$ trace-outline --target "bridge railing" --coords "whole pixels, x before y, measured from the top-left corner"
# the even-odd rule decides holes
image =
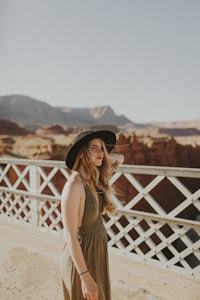
[[[117,192],[113,199],[117,206],[117,213],[113,216],[103,216],[108,235],[108,245],[111,250],[136,260],[148,262],[200,279],[200,184],[200,169],[122,165],[111,178],[111,183],[116,186]],[[53,234],[62,235],[63,231],[60,206],[60,197],[63,186],[70,175],[63,161],[47,161],[16,159],[0,159],[0,216],[9,218],[15,222],[23,223]]]

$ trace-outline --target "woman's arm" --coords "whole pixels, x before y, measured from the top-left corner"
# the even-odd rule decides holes
[[[69,179],[63,190],[61,197],[61,208],[63,223],[64,230],[64,234],[70,253],[75,264],[77,270],[79,274],[85,271],[87,268],[82,252],[80,244],[77,236],[79,209],[81,201],[81,197],[82,193],[81,185],[77,181],[76,179]]]
[[[63,190],[61,198],[61,208],[63,223],[65,239],[73,261],[78,272],[80,276],[82,284],[82,289],[83,295],[86,299],[90,299],[91,295],[95,295],[93,299],[98,299],[98,288],[95,282],[88,271],[87,267],[82,251],[77,235],[77,231],[79,224],[79,214],[81,202],[85,196],[83,192],[82,184],[78,180],[73,178],[73,180],[69,179]]]

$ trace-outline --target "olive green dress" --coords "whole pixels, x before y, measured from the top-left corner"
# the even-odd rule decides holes
[[[98,286],[99,296],[98,300],[111,300],[111,294],[109,272],[108,260],[107,243],[107,234],[103,222],[101,214],[103,209],[101,198],[101,194],[99,194],[99,205],[97,202],[89,186],[84,183],[85,193],[86,195],[82,226],[79,229],[77,234],[82,249],[86,264],[91,275],[96,282]],[[76,269],[68,250],[67,245],[65,245],[62,255],[61,260],[61,272],[64,296],[64,300],[83,300],[80,277]]]

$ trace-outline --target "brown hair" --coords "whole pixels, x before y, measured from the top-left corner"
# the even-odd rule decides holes
[[[114,189],[109,182],[109,180],[112,174],[112,171],[110,161],[107,150],[103,141],[103,140],[100,139],[101,142],[104,155],[103,161],[101,166],[99,167],[94,166],[91,162],[90,157],[88,150],[88,144],[85,144],[79,152],[76,158],[73,168],[73,170],[76,170],[80,172],[83,178],[83,179],[87,181],[88,175],[89,173],[91,178],[91,179],[97,191],[97,192],[101,194],[101,198],[103,202],[103,211],[109,214],[113,214],[115,212],[116,208],[114,204],[111,199],[113,194],[114,194]]]

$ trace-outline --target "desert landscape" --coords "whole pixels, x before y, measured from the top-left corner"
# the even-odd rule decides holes
[[[97,130],[108,129],[114,131],[117,135],[118,140],[117,146],[113,151],[123,153],[125,157],[124,164],[133,164],[187,167],[200,167],[200,120],[183,121],[175,122],[149,123],[137,124],[122,115],[116,115],[110,106],[87,108],[53,107],[43,102],[33,98],[21,95],[11,95],[9,96],[0,96],[0,156],[33,159],[64,160],[67,150],[70,145],[75,134],[85,130]]]

